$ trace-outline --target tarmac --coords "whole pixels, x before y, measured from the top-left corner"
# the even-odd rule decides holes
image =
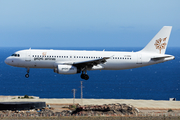
[[[75,104],[77,103],[81,105],[95,105],[112,104],[118,103],[123,104],[128,104],[133,106],[139,109],[148,109],[166,110],[170,109],[175,110],[180,110],[180,101],[174,101],[156,100],[143,100],[125,99],[81,99],[75,99]],[[28,102],[26,101],[35,102],[46,102],[46,104],[54,105],[67,104],[73,104],[73,99],[65,99],[67,98],[59,99],[44,99],[37,97],[34,99],[18,99],[17,96],[0,96],[0,102]]]

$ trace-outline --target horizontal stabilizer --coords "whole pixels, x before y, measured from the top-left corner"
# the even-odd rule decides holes
[[[167,56],[159,57],[150,58],[152,59],[150,60],[156,61],[160,60],[164,60],[166,58],[171,58],[171,56],[173,60],[175,57],[170,55]]]

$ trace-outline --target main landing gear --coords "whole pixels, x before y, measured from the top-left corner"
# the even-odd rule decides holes
[[[24,76],[27,78],[29,78],[29,70],[31,69],[27,68],[27,74]]]
[[[84,71],[82,71],[81,78],[87,80],[89,79],[89,75],[88,77],[86,70],[84,75]]]

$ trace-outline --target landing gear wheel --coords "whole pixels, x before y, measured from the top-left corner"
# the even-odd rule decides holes
[[[30,68],[26,68],[27,70],[27,74],[24,76],[27,78],[29,78],[29,72]]]
[[[81,74],[81,78],[87,80],[89,79],[89,76],[86,74]]]
[[[29,76],[29,74],[26,74],[25,77],[28,78]]]
[[[85,76],[85,78],[83,79],[88,80],[89,78],[89,77],[86,73]]]
[[[84,79],[85,74],[81,74],[81,78]]]

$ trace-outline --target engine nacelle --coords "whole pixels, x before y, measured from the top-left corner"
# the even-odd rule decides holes
[[[78,73],[78,72],[77,68],[71,65],[58,65],[58,67],[54,69],[54,72],[60,74],[74,74]]]

